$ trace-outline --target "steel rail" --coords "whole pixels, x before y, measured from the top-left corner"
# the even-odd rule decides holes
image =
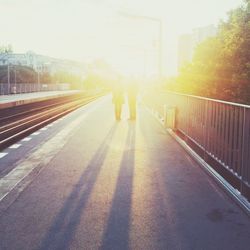
[[[48,105],[45,104],[44,106],[44,102],[46,101],[41,101],[43,104],[43,106],[42,107],[38,107],[23,111],[10,115],[2,117],[0,117],[0,126],[5,123],[9,123],[11,120],[16,119],[18,120],[20,116],[21,117],[22,117],[26,115],[28,116],[33,113],[36,112],[43,110],[45,110],[54,106],[57,106],[62,105],[66,103],[70,103],[68,102],[70,101],[64,99],[65,97],[59,97],[53,100],[56,102]],[[74,99],[79,99],[80,96],[78,95],[74,95],[70,96],[67,96],[66,98],[72,98],[72,102],[73,100]],[[47,101],[51,101],[52,100],[47,100]],[[85,96],[81,96],[81,98],[83,97]],[[63,98],[64,100],[60,100]],[[36,104],[39,103],[38,101]],[[30,105],[29,103],[28,105]]]
[[[12,129],[14,129],[29,123],[35,121],[37,117],[40,119],[45,116],[54,111],[56,112],[56,111],[61,109],[65,106],[74,104],[75,102],[77,103],[81,101],[79,100],[73,102],[62,104],[64,105],[58,106],[57,106],[48,110],[44,110],[40,112],[35,114],[28,117],[26,117],[20,120],[18,120],[11,122],[8,124],[0,127],[0,138],[1,136],[1,135],[11,130]]]
[[[0,151],[6,148],[15,142],[32,133],[46,125],[81,107],[95,100],[103,95],[99,95],[101,94],[95,96],[86,98],[81,100],[77,100],[52,109],[52,110],[43,111],[41,116],[41,112],[29,118],[25,118],[21,121],[16,121],[13,123],[9,124],[9,128],[5,130],[0,132]]]

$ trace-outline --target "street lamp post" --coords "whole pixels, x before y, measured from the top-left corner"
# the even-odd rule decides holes
[[[37,76],[37,80],[39,86],[40,83],[40,74],[38,69]]]
[[[142,19],[157,23],[159,27],[158,38],[158,73],[160,79],[162,76],[162,42],[162,31],[163,33],[162,26],[162,20],[159,18],[158,18],[147,16],[132,14],[124,12],[120,12],[121,15],[124,16],[131,18],[138,19]]]
[[[7,91],[9,95],[10,93],[10,66],[8,63],[7,72],[8,86],[8,90]]]
[[[16,65],[15,68],[15,72],[14,70],[15,76],[15,90],[16,88],[17,81],[16,70]]]
[[[40,85],[40,65],[38,65],[36,69],[37,71],[37,86],[33,86],[36,87],[36,91],[40,90],[39,91],[41,90]]]

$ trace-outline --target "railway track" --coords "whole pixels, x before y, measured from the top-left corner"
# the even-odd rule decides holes
[[[71,99],[62,100],[62,99],[53,103],[49,102],[47,105],[43,103],[45,105],[41,106],[35,105],[35,108],[30,107],[30,109],[17,112],[15,111],[11,114],[5,115],[0,118],[0,150],[4,149],[21,139],[50,123],[75,110],[95,100],[104,94],[96,94],[98,95],[90,96],[78,95]]]

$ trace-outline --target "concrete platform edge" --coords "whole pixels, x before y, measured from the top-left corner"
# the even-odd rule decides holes
[[[74,129],[77,128],[82,121],[85,120],[89,113],[90,113],[98,107],[92,104],[101,104],[105,97],[99,98],[98,99],[86,104],[85,107],[90,107],[81,116],[71,122],[68,127],[64,128],[60,131],[53,137],[47,141],[40,147],[34,150],[28,158],[23,160],[18,161],[12,171],[2,178],[0,178],[0,185],[3,189],[3,193],[0,192],[0,216],[4,213],[19,196],[35,179],[42,171],[53,159],[56,155],[65,145],[74,132]],[[24,175],[18,176],[15,178],[8,178],[11,174],[19,171],[24,172]],[[1,182],[7,182],[7,188],[4,187]],[[9,181],[12,182],[9,186]],[[42,161],[39,161],[41,157]]]
[[[78,93],[78,91],[74,92],[67,93],[52,95],[43,97],[39,97],[35,98],[21,100],[8,102],[2,103],[0,103],[0,109],[2,109],[14,107],[26,104],[30,104],[31,103],[43,101],[60,97],[69,96]]]

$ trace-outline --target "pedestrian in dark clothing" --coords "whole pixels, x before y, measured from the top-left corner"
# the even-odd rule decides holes
[[[115,116],[116,120],[120,120],[121,118],[122,106],[124,103],[124,92],[123,88],[121,84],[116,84],[113,88],[113,96],[112,101],[114,105]]]
[[[129,105],[130,120],[135,120],[136,118],[136,111],[137,97],[138,87],[136,82],[135,81],[131,81],[127,86],[128,105]]]

